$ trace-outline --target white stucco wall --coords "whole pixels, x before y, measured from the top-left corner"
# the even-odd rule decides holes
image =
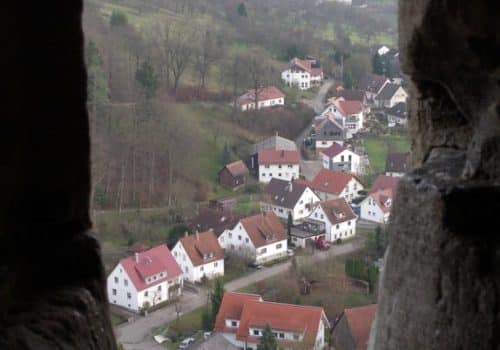
[[[224,259],[220,259],[216,261],[212,261],[208,263],[202,265],[194,266],[192,262],[187,254],[181,242],[179,240],[172,250],[172,254],[181,268],[183,272],[183,279],[187,280],[191,282],[200,282],[204,275],[209,279],[224,275]]]
[[[112,304],[118,305],[128,309],[138,311],[139,305],[137,295],[137,291],[135,287],[123,268],[120,262],[115,268],[109,275],[107,279],[107,290],[109,302]],[[130,292],[130,298],[127,297]]]
[[[293,86],[297,87],[302,90],[308,90],[311,86],[311,76],[308,72],[296,70],[286,69],[288,70],[283,71],[281,75],[282,80],[284,81],[287,86]]]
[[[376,203],[371,196],[367,196],[360,204],[360,215],[361,219],[362,219],[379,223],[386,223],[389,217],[389,213],[384,213],[381,209]]]
[[[289,181],[293,178],[294,179],[298,179],[300,174],[300,164],[281,164],[283,165],[275,164],[265,165],[259,164],[259,182],[264,183],[268,183],[273,178],[281,179],[284,180]]]
[[[258,102],[259,106],[258,109],[271,107],[278,106],[284,106],[284,98],[282,97],[280,98],[264,100],[259,100]],[[244,111],[251,110],[255,109],[255,103],[253,102],[254,103],[245,104],[241,105],[241,110]]]

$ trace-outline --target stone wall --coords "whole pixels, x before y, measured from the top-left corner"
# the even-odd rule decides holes
[[[409,126],[412,144],[413,171],[401,180],[389,228],[390,242],[386,257],[386,266],[381,282],[376,328],[372,334],[371,349],[497,349],[500,343],[500,219],[500,33],[498,25],[500,14],[496,2],[484,0],[464,2],[440,0],[399,0],[400,43],[402,67],[411,79],[409,110]]]

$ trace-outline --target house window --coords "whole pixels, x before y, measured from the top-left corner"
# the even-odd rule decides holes
[[[265,254],[267,252],[267,248],[264,248],[260,250],[261,255],[262,254]]]
[[[131,299],[131,293],[129,293],[131,292],[127,293],[127,298],[130,299]]]
[[[282,167],[281,163],[279,166],[278,164],[278,168],[281,169]]]
[[[148,291],[145,291],[144,294],[145,297],[148,297]]]
[[[258,336],[260,333],[260,331],[259,330],[255,330],[254,328],[253,332],[253,336],[254,335]]]
[[[240,235],[238,235],[238,240],[242,240],[242,236]]]
[[[231,321],[231,327],[236,327],[237,325],[236,321]]]
[[[348,225],[350,226],[351,225],[351,221],[348,221]]]
[[[282,175],[282,173],[278,173],[278,177],[281,177]]]
[[[272,177],[272,173],[269,173],[269,176]]]
[[[299,334],[295,333],[293,335],[293,339],[295,340],[299,340]]]
[[[218,262],[214,262],[214,267],[217,267],[218,266]]]
[[[336,228],[339,229],[339,224],[338,225],[337,223]]]
[[[229,238],[232,238],[232,234],[230,231],[228,234]]]
[[[245,242],[248,243],[249,243],[249,239],[247,238],[245,238]]]
[[[324,215],[322,213],[320,216],[321,219],[324,219]]]
[[[128,286],[128,280],[124,279],[124,285],[127,286]]]
[[[276,247],[277,250],[282,248],[282,244],[280,243],[281,244],[277,244]]]
[[[268,169],[270,168],[270,165],[265,165],[265,168]]]
[[[205,271],[204,270],[204,266],[201,266],[200,269],[201,272]]]
[[[114,277],[114,282],[116,283],[120,282],[119,281],[118,277]]]
[[[116,289],[112,289],[112,295],[116,296],[117,292],[117,290]]]
[[[162,290],[162,286],[160,285],[159,284],[157,290],[160,291]]]
[[[279,335],[277,336],[281,339],[284,339],[285,335],[285,334],[281,332],[277,334]]]

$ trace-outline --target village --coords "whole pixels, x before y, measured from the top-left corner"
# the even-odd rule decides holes
[[[194,210],[186,231],[182,233],[177,241],[150,247],[135,241],[129,248],[129,255],[118,262],[107,277],[107,290],[113,314],[128,321],[116,326],[117,337],[125,349],[183,348],[202,349],[256,349],[261,340],[270,336],[280,348],[323,349],[331,345],[336,349],[366,349],[371,326],[376,310],[375,298],[363,297],[365,305],[344,309],[334,315],[319,303],[307,304],[308,296],[315,287],[314,265],[320,261],[328,266],[328,272],[345,269],[345,277],[330,281],[329,292],[342,294],[345,289],[369,290],[373,295],[377,276],[383,268],[383,231],[389,220],[399,178],[409,169],[409,152],[387,152],[384,172],[374,172],[362,146],[364,135],[379,124],[388,129],[406,130],[406,93],[403,79],[369,73],[356,88],[346,88],[334,77],[325,77],[319,61],[311,57],[294,57],[281,73],[282,86],[302,91],[313,89],[323,92],[314,108],[316,114],[304,132],[295,141],[280,136],[280,130],[252,145],[248,150],[247,157],[225,164],[218,172],[216,182],[231,194],[211,200],[208,206]],[[287,95],[276,86],[263,86],[245,91],[236,102],[242,113],[283,108],[287,105]],[[295,272],[300,277],[298,291],[289,290],[291,303],[267,301],[268,293],[261,295],[266,280],[269,288],[285,281],[272,279]],[[245,217],[234,212],[239,199],[237,194],[250,191],[252,199],[259,211]],[[377,252],[363,259],[344,257],[341,264],[337,258],[363,249],[371,244]],[[202,328],[195,332],[181,330],[182,317],[194,315],[199,319],[183,321],[189,323],[201,323]],[[379,55],[398,54],[383,45],[377,51]]]

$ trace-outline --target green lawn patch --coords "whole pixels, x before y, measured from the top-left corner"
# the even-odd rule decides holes
[[[111,313],[111,317],[112,325],[115,326],[122,324],[128,321],[127,320],[124,316],[122,316],[117,314]]]
[[[406,136],[394,135],[386,135],[379,137],[372,137],[364,139],[365,149],[369,159],[371,167],[373,173],[382,173],[385,169],[385,163],[388,152],[405,152],[410,150],[410,144],[408,139]]]

